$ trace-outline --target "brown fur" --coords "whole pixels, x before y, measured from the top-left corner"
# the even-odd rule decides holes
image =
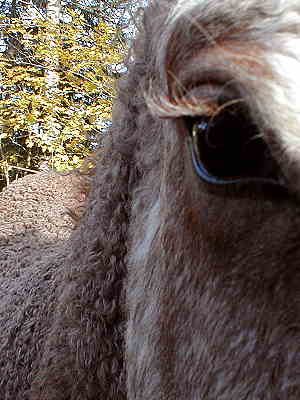
[[[299,167],[295,153],[285,146],[285,137],[298,133],[293,129],[298,125],[297,105],[288,97],[276,97],[274,88],[288,91],[289,75],[283,80],[270,61],[274,52],[286,53],[284,38],[299,36],[300,10],[296,1],[220,0],[200,0],[182,14],[174,13],[175,0],[161,0],[150,3],[130,60],[128,76],[119,84],[119,98],[114,110],[112,134],[104,155],[97,167],[85,213],[76,231],[65,245],[43,247],[40,258],[33,259],[28,270],[17,272],[13,265],[1,283],[0,380],[0,398],[7,400],[196,400],[298,400],[300,396],[300,272],[299,264],[300,214],[297,180]],[[219,109],[218,101],[210,95],[212,89],[202,89],[213,85],[245,105],[247,118],[255,122],[277,161],[284,178],[284,187],[257,182],[244,182],[228,185],[215,185],[202,180],[195,174],[187,141],[188,134],[184,116],[210,114]],[[286,123],[281,123],[278,112]]]
[[[0,229],[1,251],[1,271],[14,265],[17,269],[21,257],[23,265],[30,264],[33,254],[33,248],[37,251],[40,258],[41,250],[44,246],[49,247],[54,245],[58,247],[68,239],[74,227],[74,219],[78,219],[83,210],[87,191],[85,183],[87,179],[82,176],[77,172],[63,174],[55,173],[42,173],[32,174],[13,182],[0,193]],[[14,250],[18,243],[20,247],[18,255]]]

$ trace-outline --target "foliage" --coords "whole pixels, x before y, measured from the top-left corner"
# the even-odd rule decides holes
[[[57,24],[45,19],[9,19],[3,16],[0,20],[3,36],[13,38],[15,43],[13,51],[4,51],[0,57],[0,72],[1,86],[0,109],[0,173],[7,179],[13,177],[16,171],[12,166],[20,168],[37,169],[45,162],[52,168],[59,170],[67,169],[78,166],[80,162],[95,146],[99,133],[104,133],[111,116],[112,99],[115,93],[114,84],[125,49],[119,40],[115,40],[117,33],[116,28],[103,21],[92,27],[87,25],[83,16],[75,10],[65,8],[64,15],[69,17]]]

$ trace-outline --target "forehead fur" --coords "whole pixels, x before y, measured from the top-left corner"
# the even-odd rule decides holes
[[[164,68],[168,58],[178,55],[186,54],[193,49],[200,49],[218,45],[221,50],[220,41],[253,41],[279,53],[284,52],[289,55],[298,57],[300,52],[297,41],[300,37],[300,2],[296,0],[243,0],[185,0],[169,1],[161,0],[160,2],[154,1],[153,3],[155,10],[154,15],[159,15],[156,8],[160,8],[160,16],[155,18],[158,24],[154,38],[157,42],[157,63]],[[152,17],[152,23],[155,23]]]
[[[293,0],[226,0],[178,0],[169,17],[169,22],[175,23],[180,18],[185,15],[189,15],[195,12],[203,17],[208,17],[211,15],[216,15],[216,11],[220,14],[232,18],[237,21],[245,16],[250,17],[250,14],[257,17],[259,14],[272,17],[277,16],[278,17],[282,16],[291,23],[294,17],[299,18],[293,13],[299,14],[299,0]]]

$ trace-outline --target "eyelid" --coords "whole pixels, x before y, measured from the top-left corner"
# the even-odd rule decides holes
[[[231,90],[228,87],[208,84],[198,86],[191,89],[181,96],[177,96],[178,100],[177,99],[178,104],[182,104],[183,107],[190,106],[190,116],[193,117],[199,116],[210,117],[214,116],[218,114],[222,108],[235,103],[244,103],[243,99],[235,90]],[[197,114],[197,110],[199,111]]]
[[[233,75],[221,67],[215,67],[210,65],[208,69],[202,69],[199,74],[199,62],[192,64],[190,67],[186,68],[178,73],[175,78],[172,79],[171,87],[172,89],[177,88],[177,92],[191,93],[195,90],[199,92],[200,97],[204,96],[209,98],[211,93],[213,98],[221,92],[225,91],[230,98],[241,97],[241,95],[245,94],[242,86]]]
[[[177,97],[181,98],[183,102],[188,103],[205,105],[211,107],[212,107],[217,104],[218,100],[220,97],[221,92],[221,88],[219,87],[215,87],[211,85],[203,85],[201,86],[193,87],[193,88],[187,91],[186,91],[184,95],[180,96],[177,95]]]

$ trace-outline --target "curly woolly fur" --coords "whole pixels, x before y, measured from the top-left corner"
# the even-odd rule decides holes
[[[184,1],[160,0],[150,2],[128,63],[128,75],[119,84],[119,97],[114,109],[112,133],[102,159],[98,163],[84,214],[78,227],[68,242],[52,252],[43,250],[23,274],[13,268],[6,272],[1,287],[0,318],[0,399],[7,400],[196,400],[298,400],[300,396],[300,274],[299,159],[299,112],[296,100],[299,95],[299,54],[297,46],[300,34],[300,8],[298,0],[190,0]],[[244,117],[254,122],[281,170],[285,187],[256,182],[227,185],[214,185],[201,180],[194,171],[187,142],[188,135],[185,116],[217,116],[232,102],[243,102],[246,111]]]
[[[17,271],[30,265],[34,251],[38,253],[38,257],[41,258],[41,248],[57,246],[58,247],[68,239],[75,225],[75,221],[83,211],[87,191],[86,184],[87,179],[77,172],[73,171],[72,173],[40,173],[28,175],[13,182],[0,193],[0,239],[1,271],[11,268],[12,264]]]
[[[0,289],[0,317],[1,321],[0,340],[1,355],[0,364],[1,373],[0,398],[4,400],[10,398],[26,398],[25,391],[29,377],[33,358],[40,349],[42,329],[46,327],[45,320],[49,324],[49,316],[53,307],[52,301],[56,295],[51,289],[57,284],[51,282],[58,268],[63,265],[66,251],[64,247],[74,228],[75,223],[70,214],[78,216],[83,211],[86,194],[86,178],[75,172],[65,174],[53,173],[40,173],[26,176],[12,183],[0,193],[0,268],[1,272]]]

